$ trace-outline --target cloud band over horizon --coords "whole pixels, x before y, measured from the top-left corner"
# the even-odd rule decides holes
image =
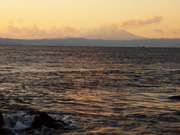
[[[41,29],[37,26],[35,24],[31,26],[23,27],[21,28],[13,25],[15,24],[11,23],[10,24],[10,25],[0,32],[0,36],[4,38],[9,38],[28,39],[33,39],[52,38],[65,38],[72,37],[79,38],[98,39],[109,39],[116,40],[121,39],[122,33],[122,31],[137,28],[142,27],[148,25],[156,24],[161,22],[162,20],[163,22],[163,17],[161,16],[154,16],[150,18],[143,20],[131,20],[125,21],[121,23],[115,23],[103,25],[97,28],[85,28],[77,29],[69,26],[65,26],[60,28],[53,27],[49,29]],[[23,24],[23,19],[19,19]]]

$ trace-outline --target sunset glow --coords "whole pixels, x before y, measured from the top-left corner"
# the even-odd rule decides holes
[[[179,4],[180,6],[180,0],[113,0],[0,0],[0,14],[1,18],[0,23],[0,37],[5,38],[35,39],[44,38],[55,38],[76,37],[91,38],[114,39],[118,39],[118,37],[114,38],[115,34],[120,35],[121,31],[124,30],[141,37],[150,38],[180,38],[180,18],[178,14],[180,11]]]

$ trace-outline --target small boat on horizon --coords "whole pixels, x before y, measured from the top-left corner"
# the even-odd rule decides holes
[[[144,46],[138,46],[138,48],[148,48],[150,47]]]

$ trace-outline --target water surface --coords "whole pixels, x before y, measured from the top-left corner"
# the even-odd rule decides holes
[[[180,49],[174,48],[114,48],[92,47],[51,47],[29,46],[0,46],[0,106],[0,110],[7,116],[25,112],[29,110],[34,110],[45,111],[52,115],[58,116],[72,122],[68,131],[63,131],[64,134],[121,134],[125,135],[155,134],[167,134],[171,135],[180,133],[180,112],[179,101],[176,101],[168,99],[169,96],[180,95]],[[46,133],[57,135],[63,132],[59,131],[51,131]],[[44,132],[38,134],[46,134]]]

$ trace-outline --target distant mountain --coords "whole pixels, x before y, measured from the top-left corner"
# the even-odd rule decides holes
[[[141,37],[128,32],[124,30],[119,30],[121,31],[106,32],[107,31],[94,33],[92,35],[88,34],[87,37],[85,36],[87,39],[99,39],[114,40],[129,40],[140,39],[144,39],[144,37]]]
[[[140,39],[144,39],[144,37],[141,37],[128,32],[124,30],[122,30],[115,36],[118,37],[112,40],[131,40]]]
[[[18,39],[10,39],[0,38],[0,45],[32,45],[51,46],[93,46],[118,47],[135,47],[139,46],[156,47],[180,47],[180,39],[144,39],[126,40],[108,40],[92,39],[76,38],[58,39],[36,39],[32,40]]]

